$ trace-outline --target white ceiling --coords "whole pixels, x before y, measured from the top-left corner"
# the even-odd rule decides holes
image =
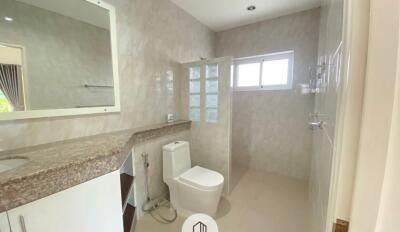
[[[210,28],[215,31],[220,31],[265,20],[313,8],[320,6],[320,0],[170,0],[201,22]],[[256,5],[257,10],[249,12],[246,8],[251,5]]]
[[[18,1],[50,11],[78,20],[97,26],[102,28],[109,29],[109,15],[107,10],[94,4],[88,2],[84,0],[33,0],[16,0]]]

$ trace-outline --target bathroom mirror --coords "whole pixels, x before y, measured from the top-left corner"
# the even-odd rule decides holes
[[[115,10],[113,6],[101,1],[83,0],[70,0],[66,1],[58,0],[1,0],[0,15],[0,120],[5,120],[85,114],[112,112],[120,111],[116,33]]]

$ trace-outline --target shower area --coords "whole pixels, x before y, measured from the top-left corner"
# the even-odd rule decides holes
[[[232,86],[232,118],[231,187],[232,195],[240,194],[252,207],[245,209],[267,218],[265,225],[270,231],[293,231],[310,232],[311,208],[309,184],[313,155],[313,135],[320,127],[310,127],[309,123],[317,122],[315,105],[317,96],[323,92],[322,85],[323,68],[319,67],[319,45],[322,11],[321,7],[222,32],[217,34],[217,56],[234,56]]]
[[[233,58],[231,73],[231,147],[229,163],[229,191],[228,200],[234,201],[239,193],[252,207],[248,209],[266,218],[276,218],[269,222],[271,228],[280,227],[280,231],[298,231],[311,232],[331,231],[333,222],[330,215],[329,200],[331,187],[332,163],[335,156],[334,152],[336,129],[336,121],[343,82],[342,75],[344,4],[342,0],[323,0],[321,7],[217,33],[216,56],[221,57],[229,56]],[[280,221],[280,216],[286,220]]]

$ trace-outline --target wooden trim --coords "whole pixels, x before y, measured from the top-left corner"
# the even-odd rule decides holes
[[[337,219],[336,223],[333,224],[333,232],[348,232],[349,230],[349,222],[339,219]]]

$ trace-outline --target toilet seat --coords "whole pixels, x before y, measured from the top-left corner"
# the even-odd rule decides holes
[[[199,166],[195,166],[187,171],[180,175],[178,180],[183,183],[188,185],[193,186],[202,190],[206,190],[211,191],[217,189],[222,185],[224,181],[224,177],[219,173]]]

